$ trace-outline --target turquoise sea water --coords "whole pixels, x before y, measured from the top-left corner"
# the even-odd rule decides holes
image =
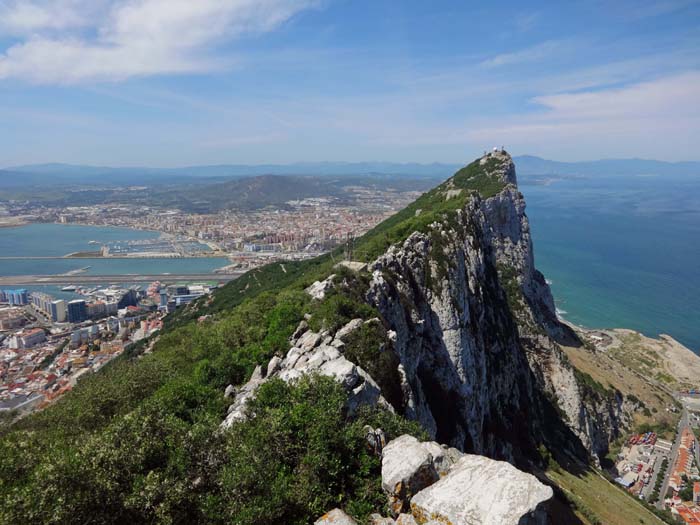
[[[159,237],[158,233],[154,232],[113,227],[99,227],[76,225],[48,224],[32,224],[24,226],[0,229],[0,256],[61,256],[80,251],[98,251],[101,246],[88,243],[92,240],[104,243],[117,241],[154,239]]]
[[[700,354],[700,176],[695,180],[652,177],[602,178],[598,179],[563,180],[544,186],[521,184],[521,190],[526,197],[534,244],[536,265],[550,282],[557,306],[564,318],[589,328],[626,327],[654,336],[667,333]]]
[[[11,228],[0,228],[0,256],[22,257],[41,256],[59,256],[78,251],[94,251],[100,247],[88,242],[93,240],[101,243],[119,241],[157,238],[159,233],[121,228],[50,224],[33,224],[24,226]],[[44,275],[61,274],[86,267],[90,267],[83,275],[152,274],[185,274],[208,273],[227,264],[227,258],[213,257],[203,258],[170,258],[128,259],[106,258],[44,259],[0,259],[0,275]],[[76,276],[76,284],[80,282],[79,276]]]
[[[605,178],[595,179],[560,180],[546,186],[521,183],[521,190],[526,197],[534,242],[536,265],[550,281],[557,305],[564,317],[575,323],[589,327],[628,327],[652,336],[664,333],[671,335],[695,351],[700,353],[700,181],[647,177]],[[63,255],[70,252],[94,249],[88,240],[109,241],[154,238],[156,233],[114,228],[37,224],[16,228],[0,228],[0,255]],[[188,258],[184,259],[98,259],[0,260],[0,275],[57,274],[91,265],[88,274],[205,273],[227,264],[226,258]]]

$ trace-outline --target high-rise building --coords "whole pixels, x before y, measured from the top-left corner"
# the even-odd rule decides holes
[[[118,308],[121,309],[125,308],[128,306],[136,306],[138,303],[138,297],[136,291],[132,289],[129,289],[122,295],[118,302]]]
[[[67,319],[67,306],[65,300],[55,300],[50,303],[50,311],[51,319],[55,322],[65,322]]]
[[[72,323],[79,323],[85,321],[87,318],[87,311],[86,302],[80,299],[76,299],[69,302],[67,308],[68,320]]]
[[[3,300],[13,306],[20,306],[25,305],[29,303],[29,295],[27,289],[19,289],[15,290],[3,290]]]

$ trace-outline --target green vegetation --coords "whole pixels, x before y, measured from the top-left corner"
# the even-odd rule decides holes
[[[655,504],[659,500],[660,490],[664,480],[667,469],[669,464],[668,459],[664,459],[661,464],[659,472],[658,472],[654,488],[649,498],[649,504]]]
[[[458,209],[463,208],[472,194],[478,194],[483,198],[490,198],[506,187],[494,173],[500,168],[503,161],[492,157],[483,165],[476,161],[463,168],[447,181],[424,194],[417,200],[367,233],[358,241],[355,251],[362,261],[371,261],[386,251],[389,246],[404,241],[412,232],[427,232],[430,224],[436,221],[450,221]]]
[[[212,389],[189,381],[172,381],[123,418],[117,418],[98,433],[87,435],[72,449],[63,443],[46,443],[50,450],[41,451],[33,433],[14,434],[15,444],[2,440],[0,474],[3,504],[0,508],[0,521],[7,523],[224,523],[248,525],[275,523],[307,524],[333,506],[342,506],[360,519],[383,508],[385,501],[379,486],[380,460],[366,449],[362,429],[365,424],[382,427],[391,438],[407,432],[425,438],[418,427],[387,412],[366,409],[351,421],[342,414],[346,396],[343,388],[330,378],[309,377],[292,386],[278,380],[265,384],[250,408],[257,416],[232,427],[231,432],[217,432],[225,403]]]
[[[290,386],[279,381],[267,382],[250,408],[256,416],[233,426],[229,432],[218,431],[228,405],[222,394],[226,385],[244,383],[257,365],[265,365],[272,356],[285,354],[290,336],[308,311],[312,328],[336,329],[354,317],[368,319],[378,314],[364,302],[369,275],[334,268],[343,249],[309,261],[277,263],[247,273],[210,297],[204,298],[170,316],[151,353],[143,353],[145,343],[121,355],[98,373],[82,379],[75,389],[49,408],[0,430],[0,523],[232,523],[236,524],[309,523],[333,506],[341,506],[361,520],[386,504],[379,485],[381,463],[366,449],[362,428],[366,424],[382,427],[390,438],[405,432],[420,434],[420,429],[395,415],[366,409],[350,419],[343,412],[347,394],[334,381],[313,376]],[[434,220],[452,220],[474,191],[487,198],[504,187],[493,174],[499,161],[492,159],[483,165],[473,162],[440,187],[422,196],[416,203],[360,238],[355,249],[368,261],[415,231],[425,231]],[[400,386],[393,349],[381,322],[366,323],[347,340],[346,356],[369,371],[400,410]],[[336,288],[322,301],[311,301],[303,288],[336,272]]]
[[[593,378],[590,374],[581,371],[575,367],[573,367],[574,374],[579,385],[583,390],[584,397],[588,396],[597,399],[612,398],[621,394],[613,389],[607,388]]]
[[[585,524],[592,525],[602,524],[609,525],[636,525],[641,523],[659,525],[666,522],[652,511],[639,503],[633,496],[611,483],[597,471],[592,469],[585,470],[581,473],[573,473],[563,468],[555,469],[547,469],[547,477],[556,483],[562,490],[571,507]]]

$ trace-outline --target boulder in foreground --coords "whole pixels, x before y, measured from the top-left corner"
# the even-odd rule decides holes
[[[415,495],[411,501],[411,510],[418,523],[425,523],[432,520],[451,525],[532,525],[546,523],[546,516],[540,504],[553,497],[552,489],[538,481],[535,477],[519,470],[508,463],[474,455],[464,455],[451,469],[447,476]]]

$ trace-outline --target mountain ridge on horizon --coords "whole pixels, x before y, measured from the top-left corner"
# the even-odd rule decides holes
[[[263,175],[321,175],[336,176],[365,174],[388,175],[406,175],[424,177],[448,177],[461,166],[457,163],[430,163],[375,161],[352,162],[348,161],[316,161],[273,164],[211,164],[166,168],[134,166],[130,167],[99,166],[63,163],[48,163],[13,166],[0,169],[0,173],[23,173],[78,178],[99,175],[134,175],[138,173],[156,176],[226,177],[241,177]],[[556,161],[532,155],[522,155],[513,157],[520,175],[600,175],[602,170],[608,175],[700,175],[700,161],[663,161],[651,159],[627,158],[615,158],[584,161]]]

